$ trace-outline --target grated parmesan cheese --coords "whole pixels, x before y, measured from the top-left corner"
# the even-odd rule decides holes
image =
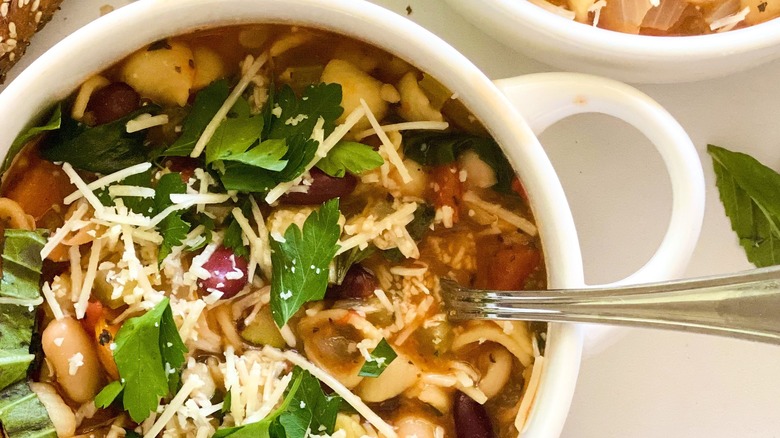
[[[375,132],[381,141],[382,145],[381,148],[383,149],[389,160],[397,170],[404,184],[411,182],[412,178],[408,170],[402,160],[395,147],[388,137],[386,133],[382,128],[374,115],[365,101],[361,97],[360,102],[366,113],[366,115]]]
[[[142,173],[150,169],[152,165],[150,162],[145,162],[118,171],[98,179],[87,185],[87,191],[91,191],[105,187],[109,185],[120,181],[130,176]],[[71,194],[64,199],[64,203],[68,205],[74,202],[84,196],[84,191],[80,189]]]
[[[446,130],[449,126],[448,122],[430,121],[418,121],[414,122],[405,122],[380,126],[381,130],[385,132],[411,130]],[[358,141],[377,133],[377,131],[372,127],[356,134],[354,138]]]
[[[147,113],[146,114],[142,114],[131,120],[126,123],[126,133],[132,133],[142,131],[153,127],[167,124],[169,119],[167,114],[161,114],[154,116]]]

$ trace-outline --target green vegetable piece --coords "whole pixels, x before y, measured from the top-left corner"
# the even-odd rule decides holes
[[[45,230],[32,231],[11,229],[6,229],[2,257],[2,280],[0,280],[0,297],[9,298],[19,300],[21,305],[26,301],[31,304],[40,298],[40,279],[42,264],[40,253],[46,241],[44,236]]]
[[[279,416],[279,422],[284,429],[287,438],[304,438],[311,433],[322,434],[329,434],[333,433],[336,417],[341,405],[342,399],[338,396],[328,396],[324,394],[318,379],[314,377],[307,371],[297,368],[292,371],[300,376],[301,384],[297,391],[292,394],[292,399],[286,410]]]
[[[10,438],[56,438],[57,434],[53,424],[49,417],[48,413],[36,394],[30,388],[27,382],[22,381],[0,391],[0,424],[2,424],[3,436]]]
[[[124,385],[119,381],[113,381],[104,387],[95,397],[94,402],[96,407],[102,408],[106,408],[110,406],[116,398],[120,395],[124,388]]]
[[[130,319],[124,323],[115,338],[116,346],[114,357],[124,388],[122,392],[122,402],[133,421],[141,423],[158,405],[159,399],[170,393],[169,382],[172,375],[165,370],[178,370],[184,363],[184,355],[187,351],[176,329],[167,297],[144,315]]]
[[[224,233],[223,244],[226,248],[232,249],[235,254],[240,256],[247,257],[249,256],[249,247],[244,244],[243,239],[243,232],[237,221],[232,220]]]
[[[205,152],[206,164],[244,153],[259,139],[262,132],[264,121],[262,115],[251,115],[249,105],[245,99],[239,98],[225,119],[219,125],[206,146]]]
[[[372,255],[376,251],[376,247],[372,246],[367,246],[366,248],[362,249],[355,247],[350,250],[343,253],[336,257],[335,261],[336,279],[336,284],[341,285],[352,264],[358,263]]]
[[[280,139],[289,138],[298,135],[309,138],[319,118],[322,117],[324,122],[323,128],[326,136],[332,132],[335,127],[335,121],[344,112],[341,106],[342,92],[340,84],[330,84],[320,83],[308,87],[304,90],[301,97],[297,97],[291,87],[285,85],[275,97],[275,103],[270,103],[277,109],[272,113],[280,115],[271,118],[271,124],[267,133],[267,138]]]
[[[25,132],[17,137],[12,144],[7,153],[0,170],[0,174],[4,173],[10,166],[16,156],[32,138],[43,132],[59,130],[61,123],[61,116],[62,114],[61,103],[58,103],[55,107],[49,119],[44,125],[31,127]]]
[[[103,174],[107,174],[147,161],[147,152],[144,142],[146,135],[145,131],[126,133],[126,123],[143,113],[154,114],[160,111],[157,106],[149,105],[139,109],[120,119],[109,123],[92,127],[88,127],[66,116],[63,119],[61,128],[53,138],[41,150],[43,157],[51,161],[62,161],[70,163],[75,168]]]
[[[765,166],[755,159],[746,154],[735,152],[713,145],[708,145],[708,152],[712,158],[721,201],[749,261],[758,267],[763,267],[780,264],[780,204],[778,196],[780,192],[780,174]]]
[[[304,223],[302,231],[296,224],[290,225],[285,232],[283,243],[270,238],[272,266],[271,307],[274,319],[278,326],[282,327],[306,302],[320,300],[324,297],[328,282],[329,265],[339,247],[337,243],[341,231],[338,224],[339,216],[339,199],[334,199],[324,203],[319,210],[311,213]]]
[[[158,252],[158,261],[161,262],[167,257],[175,246],[181,245],[188,233],[191,225],[182,219],[183,211],[177,211],[169,214],[160,222],[159,227],[160,232],[163,237],[163,241]],[[182,182],[180,173],[167,173],[161,177],[156,189],[154,201],[155,207],[155,215],[163,211],[163,210],[173,204],[170,198],[170,194],[177,194],[186,193],[186,185]]]
[[[271,139],[263,142],[245,152],[233,155],[226,156],[221,159],[225,160],[241,162],[248,165],[274,171],[280,171],[284,169],[287,164],[287,160],[282,159],[287,152],[288,148],[285,140],[281,139]]]
[[[10,304],[0,304],[0,390],[25,378],[30,364],[36,357],[30,353],[30,345],[35,323],[36,310],[30,311],[29,307]]]
[[[257,346],[269,345],[278,348],[284,348],[286,344],[274,320],[269,307],[265,306],[250,323],[240,332],[240,336],[246,341]]]
[[[435,131],[418,130],[403,132],[405,156],[423,165],[436,166],[450,163],[456,160],[459,155],[468,150],[473,150],[487,164],[495,171],[497,181],[493,189],[500,192],[509,194],[513,193],[511,186],[515,173],[500,147],[493,139],[469,134]]]
[[[246,193],[265,193],[277,184],[276,181],[270,173],[256,167],[237,162],[224,162],[224,172],[220,175],[220,179],[226,190],[234,190]]]
[[[284,182],[293,180],[302,174],[315,155],[318,147],[318,142],[302,135],[298,134],[288,138],[286,141],[289,147],[288,152],[285,156],[287,163],[284,169],[280,172],[273,174],[273,176],[277,182]]]
[[[397,353],[392,348],[384,337],[370,353],[370,359],[367,359],[358,374],[359,376],[368,377],[379,377],[384,370],[396,359]]]
[[[211,84],[197,93],[190,113],[185,120],[182,127],[182,134],[167,150],[162,153],[166,156],[189,156],[206,127],[227,98],[230,91],[229,86],[226,80],[219,80]]]
[[[329,175],[336,177],[344,177],[347,171],[357,176],[363,172],[374,169],[382,165],[384,162],[383,158],[370,146],[361,143],[344,141],[338,143],[328,152],[327,156],[318,161],[316,166]]]

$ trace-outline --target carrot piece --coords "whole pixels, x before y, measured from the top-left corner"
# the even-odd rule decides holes
[[[462,198],[463,192],[462,186],[457,165],[453,164],[443,165],[437,166],[433,168],[431,174],[433,182],[432,202],[437,209],[439,209],[444,206],[448,206],[452,208],[453,212],[453,224],[458,222],[459,218],[460,203]]]
[[[497,238],[490,239],[482,239],[477,246],[477,271],[475,281],[475,287],[483,289],[500,290],[522,290],[528,278],[539,266],[541,262],[541,254],[537,248],[519,244],[505,244]]]
[[[48,161],[35,157],[31,154],[29,167],[15,175],[15,180],[9,182],[6,196],[18,203],[26,213],[34,217],[37,222],[55,205],[63,207],[64,198],[75,190],[68,177],[60,167]]]

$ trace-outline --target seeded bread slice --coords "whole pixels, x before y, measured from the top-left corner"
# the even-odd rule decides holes
[[[32,36],[48,22],[63,0],[0,0],[0,83],[2,83],[8,70],[15,64],[24,53]]]

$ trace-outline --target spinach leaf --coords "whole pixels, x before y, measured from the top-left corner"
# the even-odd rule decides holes
[[[708,145],[708,152],[712,158],[721,201],[749,261],[758,267],[762,267],[780,264],[780,204],[778,196],[780,192],[780,174],[765,166],[747,154],[735,152],[713,145]]]
[[[513,193],[511,187],[512,181],[515,177],[515,173],[500,147],[493,139],[469,134],[437,131],[418,130],[403,132],[404,144],[404,152],[405,156],[423,165],[436,166],[450,163],[456,160],[464,151],[471,150],[478,154],[480,158],[495,171],[497,182],[493,187],[496,191],[509,194]]]
[[[384,337],[370,353],[370,359],[367,359],[358,374],[360,376],[376,378],[380,376],[383,371],[396,359],[397,353],[392,348]]]
[[[2,425],[2,436],[9,438],[57,438],[57,433],[46,409],[38,397],[30,388],[27,382],[23,381],[0,391],[0,425]]]
[[[15,157],[31,139],[41,133],[49,131],[55,131],[59,129],[61,125],[62,111],[62,104],[58,103],[55,107],[49,119],[44,125],[31,127],[25,132],[18,136],[11,145],[0,169],[0,173],[4,173],[9,168]]]
[[[166,297],[159,304],[142,316],[131,318],[123,324],[115,338],[116,345],[114,357],[124,387],[122,391],[122,403],[134,422],[144,421],[158,405],[159,399],[170,393],[169,381],[171,376],[166,369],[177,370],[184,364],[184,354],[187,350],[178,334],[172,316],[169,301]],[[103,391],[117,391],[115,386]],[[107,399],[110,394],[104,394]]]
[[[78,169],[105,174],[110,173],[147,161],[147,152],[144,142],[146,133],[142,131],[131,133],[126,133],[126,123],[143,113],[155,114],[159,112],[159,106],[149,105],[139,109],[120,119],[109,123],[92,127],[88,127],[64,115],[61,129],[41,149],[42,156],[48,160],[68,162],[74,167]]]
[[[44,235],[46,230],[32,231],[13,229],[6,229],[2,257],[2,280],[0,280],[0,296],[21,301],[34,301],[40,298],[40,279],[42,268],[42,261],[40,253],[46,241]]]
[[[197,93],[190,113],[185,120],[182,127],[182,135],[161,155],[170,156],[189,156],[198,140],[208,124],[228,97],[230,91],[229,86],[226,80],[220,80],[214,82]]]
[[[346,172],[358,175],[363,172],[374,169],[382,165],[384,161],[380,154],[371,147],[361,143],[356,142],[342,141],[337,144],[328,152],[327,156],[319,160],[316,165],[320,169],[331,176],[338,177],[344,177]]]
[[[34,308],[32,312],[27,306],[9,304],[0,304],[0,391],[14,383],[22,380],[26,377],[29,366],[36,357],[29,351],[35,325],[36,313]]]
[[[286,230],[282,241],[270,239],[272,267],[271,308],[274,319],[278,326],[282,327],[306,302],[320,300],[324,297],[328,282],[329,265],[339,247],[337,242],[341,232],[338,222],[339,218],[338,199],[334,199],[324,203],[319,210],[311,213],[304,223],[302,231],[296,224],[291,224]]]

